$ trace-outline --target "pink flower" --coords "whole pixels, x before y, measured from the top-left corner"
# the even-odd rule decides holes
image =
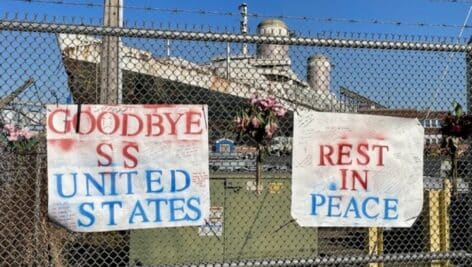
[[[4,129],[5,129],[9,132],[15,131],[16,129],[15,125],[11,124],[6,124],[4,125]]]
[[[267,98],[268,107],[271,108],[278,103],[277,102],[277,101],[275,97],[273,96],[269,96],[271,97]]]
[[[17,131],[18,136],[22,136],[26,139],[28,140],[29,139],[35,135],[31,132],[30,132],[29,128],[24,128]]]
[[[268,139],[271,139],[274,134],[277,130],[278,129],[278,125],[274,122],[270,123],[265,126],[265,130],[266,136]]]
[[[261,124],[261,122],[255,115],[253,118],[252,116],[251,123],[254,128],[259,128]]]
[[[22,129],[15,126],[16,125],[11,124],[7,124],[5,125],[4,125],[3,129],[6,130],[7,138],[10,141],[17,141],[21,138],[28,140],[35,135],[27,127]]]
[[[286,114],[287,110],[284,106],[278,103],[272,107],[272,109],[276,115],[276,116],[280,118],[281,117],[282,117]]]
[[[3,127],[5,131],[6,129],[7,139],[10,141],[17,141],[19,136],[20,136],[19,131],[19,130],[15,125],[11,124],[7,124]]]
[[[268,104],[266,100],[264,99],[260,100],[256,105],[260,110],[266,110],[268,106]]]
[[[233,121],[234,123],[234,127],[238,130],[240,131],[245,129],[248,125],[249,122],[247,117],[246,116],[240,117],[239,116]]]
[[[234,127],[238,130],[242,130],[244,128],[243,123],[242,125],[243,120],[242,118],[238,116],[238,117],[235,118],[233,122],[234,123]]]
[[[273,96],[268,97],[266,98],[262,98],[256,95],[252,96],[250,99],[251,106],[252,105],[258,108],[263,111],[270,109],[277,104],[277,99]]]
[[[10,131],[8,136],[7,137],[8,140],[11,141],[16,141],[18,140],[18,136],[19,136],[17,131]]]
[[[277,102],[274,96],[268,98],[262,99],[257,103],[257,105],[260,109],[265,111],[266,110],[271,109]]]
[[[261,98],[257,95],[253,95],[250,99],[250,104],[253,105],[257,105],[261,100]]]

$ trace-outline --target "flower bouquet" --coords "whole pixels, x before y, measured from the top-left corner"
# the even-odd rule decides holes
[[[464,113],[460,104],[453,102],[453,114],[448,114],[445,118],[441,128],[443,139],[441,146],[442,153],[441,154],[449,156],[451,163],[452,189],[456,194],[457,192],[458,164],[458,158],[463,155],[469,146],[464,141],[472,134],[472,116]]]
[[[273,96],[265,97],[255,95],[249,99],[248,106],[242,109],[234,120],[234,125],[235,129],[238,134],[238,139],[244,136],[255,142],[257,147],[256,168],[256,192],[261,193],[260,181],[262,170],[263,155],[267,153],[272,140],[279,128],[279,119],[285,116],[288,109]]]
[[[6,151],[13,153],[20,154],[29,154],[37,146],[38,142],[37,138],[35,138],[36,134],[30,131],[29,128],[21,128],[16,126],[12,124],[4,124],[0,122],[0,143]]]

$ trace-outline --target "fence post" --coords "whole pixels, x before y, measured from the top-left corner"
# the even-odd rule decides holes
[[[102,43],[100,63],[100,77],[101,81],[100,86],[100,104],[122,104],[122,75],[120,63],[120,48],[121,44],[120,37],[116,36],[102,36]],[[118,27],[122,27],[123,21],[122,9],[123,7],[123,0],[105,0],[104,9],[104,26]]]
[[[428,193],[429,237],[429,248],[430,252],[446,252],[450,250],[450,229],[448,211],[451,201],[451,183],[450,179],[446,178],[443,181],[443,188],[438,190],[432,190]],[[442,267],[449,266],[449,260],[434,260],[430,263],[432,267]]]
[[[472,111],[472,49],[471,51],[470,49],[466,51],[466,78],[467,98],[467,112],[470,114]],[[468,47],[472,45],[472,37],[470,37],[467,43]]]
[[[383,229],[378,227],[370,227],[368,230],[368,250],[369,255],[374,255],[378,256],[382,254],[383,252]],[[368,267],[382,267],[385,265],[384,264],[380,262],[378,263],[369,263]]]

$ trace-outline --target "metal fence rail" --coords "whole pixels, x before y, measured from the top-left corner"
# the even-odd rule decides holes
[[[109,27],[2,20],[0,27],[0,128],[13,124],[22,129],[27,127],[35,133],[33,146],[14,146],[12,140],[0,139],[0,259],[1,265],[74,266],[208,265],[215,266],[266,265],[293,266],[329,265],[360,266],[467,266],[472,264],[472,200],[469,186],[472,157],[468,147],[459,161],[459,191],[452,195],[448,186],[447,158],[433,152],[441,141],[440,123],[454,100],[470,108],[472,72],[471,46],[467,44],[358,39],[291,37],[287,27],[282,21],[272,20],[260,25],[258,35]],[[102,90],[119,92],[123,104],[209,104],[209,113],[211,201],[213,221],[200,227],[122,231],[102,233],[72,233],[50,222],[47,217],[47,172],[44,134],[45,104],[100,104]],[[306,109],[319,111],[348,112],[418,118],[425,128],[424,209],[412,228],[400,229],[355,228],[301,228],[290,216],[291,172],[291,142],[294,113]],[[262,195],[254,194],[254,143],[248,139],[237,140],[232,121],[239,110],[253,94],[277,96],[289,109],[288,115],[280,122],[278,134],[269,149],[270,155],[265,159]],[[112,59],[111,72],[118,73],[115,81],[106,82],[102,74],[104,36],[118,37],[118,52]],[[247,54],[242,48],[243,43],[249,48]]]
[[[318,46],[361,48],[386,49],[415,50],[445,51],[448,52],[463,52],[470,51],[472,48],[465,44],[441,43],[413,42],[409,41],[390,41],[366,40],[323,38],[300,37],[278,36],[250,35],[245,35],[230,33],[197,32],[170,30],[141,29],[131,28],[121,28],[102,26],[97,26],[75,25],[71,27],[67,24],[57,24],[33,22],[11,21],[0,21],[0,30],[29,31],[51,33],[59,33],[80,34],[110,36],[165,39],[200,41],[229,42],[265,43],[285,45]]]

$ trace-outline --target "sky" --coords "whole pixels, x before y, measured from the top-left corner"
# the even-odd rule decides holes
[[[315,1],[301,0],[293,0],[289,1],[277,0],[266,1],[260,0],[247,0],[249,13],[276,17],[281,15],[286,16],[309,17],[314,19],[305,20],[297,19],[284,19],[290,29],[302,35],[313,35],[324,32],[376,33],[422,36],[458,37],[469,9],[472,4],[472,0],[385,0],[381,1],[367,0],[319,0]],[[207,27],[211,24],[212,30],[222,30],[226,27],[230,29],[238,29],[239,25],[238,6],[244,1],[240,0],[207,0],[203,1],[147,0],[124,0],[124,19],[130,23],[146,21],[148,26],[152,22],[156,26],[160,24],[184,27],[202,26]],[[16,13],[21,14],[28,13],[30,17],[48,15],[50,19],[55,16],[60,20],[64,17],[68,19],[72,17],[78,18],[83,17],[86,21],[90,18],[98,19],[104,14],[101,6],[87,7],[83,4],[91,3],[95,5],[101,5],[103,0],[30,0],[0,0],[0,12],[7,13],[11,16]],[[200,10],[223,12],[233,12],[236,16],[207,15],[158,11],[155,9],[173,9]],[[249,17],[249,29],[255,29],[262,17]],[[362,23],[326,22],[327,18],[346,20],[362,21]],[[467,27],[462,34],[466,39],[471,35],[472,31]],[[430,24],[441,24],[454,25],[458,27],[435,27]],[[405,25],[423,23],[428,26],[417,26]],[[46,2],[61,2],[70,4],[52,4]],[[135,9],[149,6],[152,10]],[[377,24],[364,22],[378,20]],[[392,25],[392,23],[401,22],[401,25]],[[472,17],[467,24],[472,25]]]
[[[333,66],[331,90],[336,94],[343,85],[387,106],[402,108],[411,107],[446,109],[454,99],[465,105],[465,58],[463,53],[420,52],[414,51],[359,50],[318,47],[292,47],[291,56],[295,73],[303,80],[306,75],[306,58],[315,53],[322,53],[329,57]],[[249,16],[249,26],[253,33],[259,22],[268,16],[307,17],[312,19],[301,19],[283,18],[290,29],[301,36],[315,36],[320,33],[361,33],[361,38],[367,34],[381,38],[408,39],[431,41],[444,41],[431,36],[448,37],[458,37],[461,32],[464,39],[468,39],[472,34],[471,28],[460,29],[472,5],[472,0],[407,0],[385,1],[351,0],[287,1],[277,0],[265,1],[247,0],[248,12],[259,16]],[[169,0],[124,0],[124,18],[131,27],[136,20],[138,27],[144,21],[150,26],[167,28],[170,23],[172,29],[186,27],[190,30],[211,27],[211,31],[238,30],[240,18],[238,8],[242,0],[173,1]],[[67,81],[54,35],[34,35],[22,34],[34,41],[40,47],[31,51],[29,44],[18,39],[13,49],[7,41],[4,49],[0,49],[0,58],[12,58],[18,69],[7,67],[11,73],[20,77],[14,84],[8,75],[0,76],[0,82],[9,85],[0,87],[0,93],[18,86],[25,74],[38,78],[38,88],[57,91],[61,102],[68,96]],[[7,13],[10,19],[18,12],[18,18],[23,18],[25,13],[31,18],[42,19],[46,14],[50,22],[55,16],[57,21],[65,20],[78,22],[82,17],[86,24],[92,17],[97,24],[103,13],[103,0],[0,0],[0,15]],[[224,55],[226,46],[220,42],[206,47],[202,42],[173,42],[173,56],[182,57],[197,63],[206,62],[216,55]],[[162,40],[148,40],[132,38],[123,38],[126,45],[150,51],[157,56],[163,56],[165,48]],[[219,13],[232,12],[232,16],[208,14],[203,15],[192,12],[168,12],[169,8],[191,11],[203,10]],[[330,18],[334,21],[360,21],[364,23],[341,23],[326,22]],[[44,70],[54,70],[55,79],[49,79]],[[408,24],[425,23],[421,27]],[[467,24],[472,26],[472,15]],[[379,21],[379,23],[365,23],[367,21]],[[436,27],[432,25],[451,25]]]

